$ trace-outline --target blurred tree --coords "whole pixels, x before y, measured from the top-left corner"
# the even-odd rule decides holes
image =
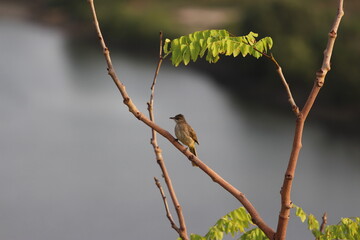
[[[325,49],[324,43],[329,24],[332,20],[333,9],[327,0],[320,0],[315,2],[308,0],[301,1],[289,0],[245,0],[241,1],[231,0],[218,1],[192,0],[177,1],[173,0],[154,0],[150,2],[143,0],[103,0],[97,10],[105,34],[112,37],[108,42],[113,46],[120,46],[129,45],[136,46],[135,51],[151,50],[156,49],[158,32],[163,30],[165,37],[174,38],[190,32],[179,19],[179,11],[184,8],[211,9],[230,8],[237,11],[237,17],[220,27],[227,29],[235,35],[243,35],[252,30],[260,33],[264,36],[271,35],[276,43],[274,47],[274,53],[285,70],[285,74],[291,86],[294,86],[294,94],[300,103],[306,100],[302,94],[306,89],[310,90],[311,83],[315,77],[314,73],[317,69],[323,56],[317,49]],[[332,123],[347,126],[343,123],[357,123],[360,119],[360,106],[358,99],[360,91],[360,73],[354,65],[360,61],[360,47],[357,43],[360,38],[360,1],[349,1],[345,3],[346,17],[340,30],[340,40],[335,50],[332,64],[338,66],[328,77],[329,89],[316,106],[320,109],[316,113],[317,119],[325,117]],[[247,61],[222,58],[218,64],[209,66],[203,62],[195,63],[194,67],[202,69],[216,78],[222,86],[227,87],[233,91],[235,96],[252,97],[262,94],[271,106],[283,106],[282,95],[273,93],[282,91],[280,82],[275,89],[272,82],[277,80],[273,72],[273,66],[267,62],[251,60]],[[89,27],[87,5],[84,1],[50,0],[40,0],[46,8],[56,8],[61,9],[72,17],[74,22],[80,22]],[[238,81],[237,77],[240,70],[243,77],[251,78],[251,81]],[[131,48],[125,47],[120,47],[125,51]],[[360,127],[354,131],[360,131]]]

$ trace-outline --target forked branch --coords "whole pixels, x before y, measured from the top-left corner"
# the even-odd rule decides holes
[[[172,228],[177,232],[178,232],[179,236],[181,236],[180,232],[180,228],[176,225],[175,221],[174,221],[169,208],[166,198],[166,196],[162,187],[159,181],[156,177],[154,177],[155,183],[159,190],[162,197],[167,217],[170,222]],[[188,238],[184,238],[182,239],[186,239]]]
[[[159,181],[155,178],[155,182],[160,191],[165,205],[166,213],[172,227],[179,235],[183,240],[189,240],[186,227],[185,220],[183,215],[181,206],[178,200],[169,175],[162,155],[162,152],[157,142],[157,136],[156,132],[152,127],[151,131],[152,133],[151,144],[152,144],[157,162],[161,170],[171,198],[178,217],[180,227],[177,227],[171,216],[166,199],[164,192],[161,186]],[[155,88],[156,83],[158,74],[162,64],[163,59],[162,54],[162,34],[160,31],[160,38],[159,59],[157,67],[154,75],[153,82],[151,86],[151,92],[150,99],[148,103],[148,109],[151,122],[155,122],[154,117],[154,113],[153,108],[154,104]]]
[[[320,70],[317,71],[313,87],[303,108],[297,117],[292,149],[287,169],[285,175],[283,185],[281,189],[281,209],[279,215],[277,230],[275,238],[277,240],[282,240],[286,239],[286,232],[290,214],[290,210],[292,206],[291,197],[291,190],[300,150],[302,146],[302,139],[304,124],[307,117],[323,84],[324,84],[326,75],[330,69],[330,61],[333,50],[333,48],[337,34],[339,25],[344,14],[343,7],[343,0],[339,0],[338,5],[338,12],[330,31],[328,35],[329,36],[327,45],[324,54],[323,62]]]
[[[276,70],[281,80],[281,81],[285,88],[286,92],[288,96],[288,101],[291,106],[292,110],[295,114],[297,116],[299,115],[300,111],[297,105],[296,104],[291,92],[290,88],[282,71],[282,69],[281,67],[272,54],[267,54],[264,52],[259,51],[258,49],[254,48],[256,51],[260,53],[264,56],[270,60],[275,64],[276,68]]]

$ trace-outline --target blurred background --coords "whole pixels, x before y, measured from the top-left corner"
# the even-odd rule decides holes
[[[161,197],[153,181],[154,176],[162,178],[149,141],[151,136],[150,129],[134,119],[123,104],[121,97],[106,71],[106,65],[92,23],[88,1],[44,0],[22,1],[0,1],[0,239],[52,240],[139,239],[177,239],[166,217]],[[203,60],[176,68],[166,59],[156,85],[155,107],[156,122],[172,133],[175,123],[168,118],[182,112],[197,132],[200,144],[197,150],[201,159],[246,195],[267,222],[275,229],[280,205],[279,193],[291,148],[295,120],[288,104],[285,92],[271,62],[261,59],[223,57],[217,64],[208,64]],[[173,0],[127,1],[102,0],[95,1],[101,25],[118,74],[136,105],[145,113],[150,94],[150,87],[157,62],[159,30],[169,39],[198,30],[225,28],[236,35],[244,35],[251,31],[259,33],[260,37],[271,36],[274,41],[273,54],[281,65],[299,106],[303,105],[312,86],[316,70],[320,68],[329,30],[337,11],[337,1],[253,0],[235,1]],[[341,24],[332,59],[332,68],[305,125],[303,143],[293,188],[292,201],[320,219],[324,211],[328,212],[329,224],[335,224],[343,217],[360,216],[360,211],[357,207],[360,200],[359,182],[360,152],[360,72],[358,68],[360,60],[360,1],[345,1],[345,15]],[[218,218],[241,205],[237,201],[191,164],[165,140],[159,138],[160,145],[187,222],[189,233],[205,234]],[[299,219],[293,217],[290,222],[288,237],[294,240],[310,239],[311,235]]]

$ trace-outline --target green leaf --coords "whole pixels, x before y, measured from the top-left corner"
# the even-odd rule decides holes
[[[338,225],[329,225],[325,227],[324,232],[320,232],[319,228],[319,223],[317,219],[311,214],[307,215],[303,210],[303,209],[293,204],[293,207],[296,208],[296,214],[302,221],[308,218],[307,225],[308,223],[308,229],[312,231],[312,235],[313,234],[317,240],[330,240],[337,239],[356,240],[360,240],[360,218],[342,218]]]
[[[225,30],[219,30],[219,35],[223,37],[229,37],[229,32]]]
[[[190,61],[191,57],[190,49],[188,45],[183,45],[185,44],[181,45],[181,50],[183,58],[183,61],[186,66]]]
[[[242,44],[238,43],[234,43],[234,47],[233,56],[236,57],[240,54],[241,50],[240,45]]]
[[[258,228],[255,228],[243,234],[240,238],[240,240],[268,240],[268,239],[264,233]]]
[[[217,30],[210,30],[210,35],[213,37],[218,37],[219,35],[219,31]]]
[[[175,40],[171,41],[171,48],[172,54],[171,58],[172,62],[173,65],[178,66],[182,59],[180,48],[179,39],[173,39]]]
[[[306,219],[306,213],[304,212],[302,208],[298,207],[296,207],[296,216],[298,216],[301,220],[303,223]]]
[[[212,43],[210,48],[213,56],[215,59],[216,55],[217,57],[219,53],[219,49],[217,44],[216,43],[215,41],[214,43]]]
[[[273,45],[273,41],[271,37],[265,37],[265,40],[267,44],[269,50],[270,49],[271,49]]]
[[[259,59],[262,55],[262,54],[256,51],[255,52],[254,51],[252,55],[256,58]]]
[[[226,54],[224,55],[228,56],[232,55],[234,50],[234,43],[230,40],[229,39],[226,43]]]
[[[265,46],[263,42],[264,41],[261,41],[257,42],[255,45],[254,43],[254,47],[257,51],[261,52],[264,52],[265,48]]]
[[[240,44],[240,45],[239,47],[243,57],[244,57],[248,54],[249,54],[251,48],[252,47],[246,44]]]
[[[194,34],[192,33],[188,35],[188,37],[191,43],[192,42],[196,40]]]
[[[199,41],[200,39],[204,39],[204,37],[201,31],[198,31],[194,33],[194,35],[195,41]]]
[[[308,229],[311,230],[318,230],[319,228],[319,223],[315,217],[314,215],[310,214],[309,213],[308,220]]]
[[[201,57],[203,57],[207,49],[207,46],[204,39],[202,39],[199,41],[201,48],[199,55]]]
[[[188,42],[188,37],[184,36],[181,36],[179,40],[180,44],[187,44]]]
[[[248,35],[248,36],[252,36],[250,37],[254,38],[258,37],[258,33],[255,33],[251,31]]]
[[[210,36],[210,30],[206,30],[202,32],[202,33],[204,39],[208,39]]]
[[[199,235],[195,234],[190,234],[190,240],[205,240],[207,239]]]
[[[258,34],[253,32],[250,32],[249,34],[245,36],[246,39],[249,44],[252,45],[256,43],[256,37],[258,37]]]
[[[191,42],[189,48],[190,46],[190,49],[191,59],[195,62],[197,59],[199,55],[201,49],[198,43],[196,42]]]
[[[257,41],[256,38],[259,34],[252,32],[244,36],[236,37],[230,37],[231,33],[223,29],[221,30],[211,30],[199,31],[171,40],[167,39],[165,40],[164,49],[165,54],[171,54],[172,65],[178,66],[182,62],[186,65],[192,60],[195,62],[199,57],[202,58],[206,53],[206,60],[211,63],[215,63],[220,59],[220,55],[224,55],[228,56],[232,55],[236,57],[241,53],[243,57],[250,55],[257,58],[261,57],[263,52],[265,53],[272,48],[273,43],[271,37],[266,37]]]
[[[171,40],[167,38],[166,40],[165,38],[165,43],[163,49],[164,53],[167,54],[169,53],[169,48],[168,50],[169,44],[171,41]]]
[[[247,222],[251,222],[251,217],[249,213],[244,209],[246,208],[240,208],[237,210],[239,213],[241,221],[242,220]]]

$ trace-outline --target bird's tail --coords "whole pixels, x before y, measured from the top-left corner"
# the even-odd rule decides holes
[[[189,147],[190,152],[192,153],[196,156],[197,156],[197,152],[195,147]],[[192,161],[192,166],[197,167],[199,167],[193,162]]]

